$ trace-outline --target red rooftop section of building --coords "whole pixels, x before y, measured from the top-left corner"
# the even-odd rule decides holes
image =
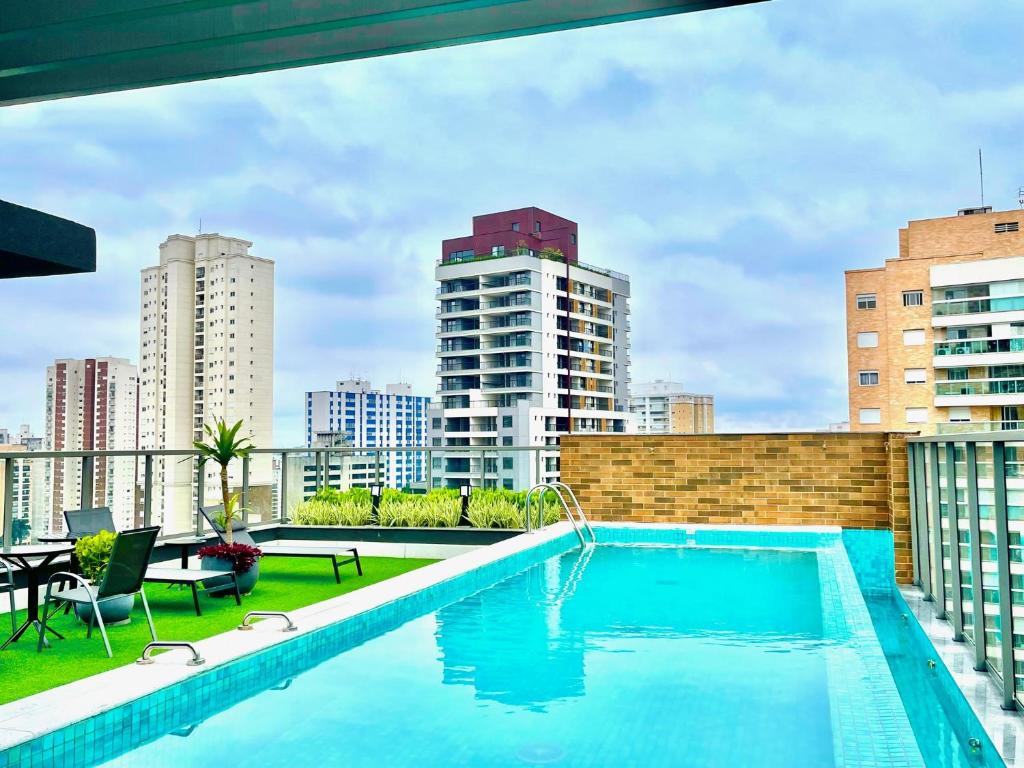
[[[442,263],[463,261],[473,256],[512,255],[516,249],[524,246],[536,254],[545,248],[554,248],[560,250],[572,264],[578,261],[578,223],[535,207],[528,207],[509,211],[473,216],[473,235],[442,240]]]

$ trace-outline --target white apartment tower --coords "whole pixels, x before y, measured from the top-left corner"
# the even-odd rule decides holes
[[[384,392],[374,389],[368,380],[356,378],[337,382],[335,390],[307,392],[305,406],[306,441],[308,446],[397,447],[425,447],[427,443],[429,397],[414,395],[408,383],[388,384]],[[423,481],[426,475],[425,456],[422,452],[396,452],[382,452],[380,459],[380,482],[388,487],[400,489]]]
[[[431,407],[431,447],[494,447],[482,467],[478,456],[434,452],[431,467],[432,485],[454,487],[466,484],[525,489],[537,481],[558,478],[558,437],[568,432],[626,432],[629,426],[628,323],[630,286],[628,276],[578,262],[577,224],[536,207],[474,217],[472,235],[444,241],[435,274],[438,282],[439,399]],[[546,447],[539,455],[500,450],[512,446]]]
[[[45,450],[56,451],[95,450],[135,450],[137,443],[138,372],[135,365],[122,358],[101,357],[84,359],[59,359],[47,368]],[[136,461],[131,457],[97,457],[93,463],[92,477],[93,491],[90,498],[82,499],[82,461],[78,458],[45,462],[45,513],[48,519],[40,522],[50,533],[64,532],[63,510],[89,506],[110,506],[119,529],[135,527]]]
[[[274,262],[248,254],[252,242],[216,234],[202,234],[194,236],[172,235],[161,245],[159,265],[141,270],[140,448],[189,450],[196,439],[204,439],[203,426],[223,417],[230,424],[243,420],[243,433],[258,447],[272,446]],[[162,523],[166,532],[186,531],[193,526],[197,490],[192,462],[171,458],[155,461],[153,519]],[[252,457],[249,478],[251,487],[272,487],[272,468],[269,455]],[[219,494],[215,467],[205,469],[204,498],[215,504]],[[241,487],[241,465],[232,468],[231,485]]]

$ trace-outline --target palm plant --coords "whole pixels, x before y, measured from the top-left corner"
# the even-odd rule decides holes
[[[194,441],[193,447],[197,451],[200,470],[208,462],[212,461],[220,465],[220,477],[223,505],[223,525],[226,543],[232,545],[232,521],[239,510],[237,494],[233,496],[229,493],[228,478],[228,467],[232,459],[245,459],[255,447],[248,438],[237,436],[243,423],[241,419],[230,428],[224,419],[216,419],[214,427],[204,423],[204,430],[208,437],[207,441]]]

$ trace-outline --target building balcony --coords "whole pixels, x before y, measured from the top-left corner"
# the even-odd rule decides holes
[[[1007,431],[1024,430],[1024,421],[984,421],[980,422],[941,422],[936,424],[937,434],[944,435],[969,434],[987,432]]]

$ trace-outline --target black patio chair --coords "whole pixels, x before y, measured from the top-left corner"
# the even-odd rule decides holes
[[[109,506],[74,510],[64,510],[67,538],[73,540],[97,534],[102,530],[116,533],[117,529],[114,522],[112,512]]]
[[[9,598],[9,602],[10,616],[12,628],[12,635],[16,632],[18,627],[16,618],[15,589],[14,572],[11,566],[4,561],[0,560],[0,575],[5,576],[4,580],[0,582],[0,594],[7,593]]]
[[[252,538],[245,523],[236,516],[232,521],[232,542],[258,547],[265,557],[298,557],[331,559],[336,582],[341,584],[339,566],[350,563],[355,563],[358,575],[363,575],[359,555],[356,547],[312,547],[273,543],[257,544]],[[223,515],[223,505],[201,508],[202,513],[222,542],[226,543],[225,527],[217,520]],[[345,553],[351,554],[345,559],[339,560]]]
[[[67,572],[56,572],[48,579],[37,648],[37,653],[43,649],[47,621],[51,602],[58,608],[64,604],[91,604],[92,616],[88,624],[87,638],[91,637],[93,623],[98,624],[107,655],[112,659],[112,652],[104,623],[98,607],[105,602],[120,596],[140,594],[152,639],[157,639],[152,617],[143,587],[143,581],[160,527],[155,526],[122,532],[116,537],[108,564],[98,585],[90,585],[82,576]],[[80,586],[56,592],[52,592],[54,581],[76,581]]]

